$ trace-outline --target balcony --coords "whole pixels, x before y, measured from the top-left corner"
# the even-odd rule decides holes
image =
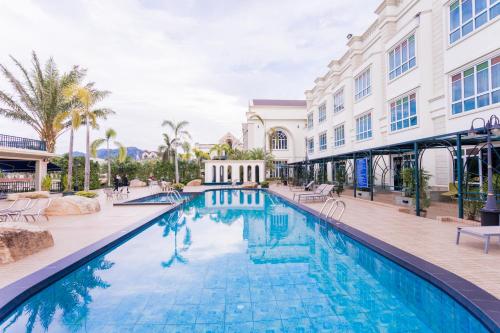
[[[24,149],[42,151],[46,151],[46,143],[43,141],[13,136],[0,134],[0,147],[14,148],[19,149]]]

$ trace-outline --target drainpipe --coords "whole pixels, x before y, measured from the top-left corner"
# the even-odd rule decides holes
[[[357,187],[357,179],[356,174],[357,170],[356,165],[356,155],[354,152],[353,157],[353,165],[354,163],[353,172],[354,170],[353,179],[353,190],[354,188],[353,194],[356,199],[357,195],[356,197]]]
[[[370,160],[369,173],[370,191],[370,200],[373,201],[374,194],[373,187],[374,186],[373,181],[373,154],[371,149],[369,152],[369,162]]]
[[[414,176],[416,185],[415,192],[415,206],[416,216],[420,216],[420,179],[419,160],[419,156],[418,143],[414,141],[414,157],[415,161]]]
[[[463,218],[463,199],[462,184],[463,180],[462,159],[462,151],[461,134],[457,134],[457,140],[456,144],[457,156],[456,170],[457,174],[457,181],[458,203],[458,216],[459,218]]]

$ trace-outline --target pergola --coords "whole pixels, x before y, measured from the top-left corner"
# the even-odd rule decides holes
[[[357,187],[356,174],[356,159],[368,158],[368,187],[370,194],[370,200],[373,200],[374,185],[373,176],[375,170],[380,169],[383,175],[382,183],[384,183],[385,174],[389,169],[383,156],[411,154],[419,158],[413,158],[413,177],[415,180],[415,207],[416,215],[420,215],[421,210],[420,203],[420,178],[422,157],[425,151],[429,149],[446,149],[457,162],[455,166],[457,189],[458,217],[463,218],[464,211],[463,207],[464,197],[465,193],[463,189],[464,181],[464,171],[467,167],[468,159],[462,163],[457,161],[463,161],[462,148],[467,147],[472,147],[476,157],[487,144],[485,135],[473,136],[469,136],[467,130],[458,132],[440,135],[409,141],[333,155],[327,157],[303,161],[289,164],[288,169],[287,176],[292,175],[292,180],[296,183],[303,183],[311,180],[310,165],[319,165],[319,170],[321,181],[327,182],[327,164],[342,161],[345,163],[345,173],[352,171],[354,192],[354,196],[356,196]],[[499,173],[500,164],[493,166],[495,173]],[[492,137],[492,141],[500,141],[500,136]],[[499,153],[495,151],[497,158],[500,158]]]

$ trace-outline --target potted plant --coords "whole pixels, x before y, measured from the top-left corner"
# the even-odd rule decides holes
[[[264,181],[260,182],[261,189],[262,188],[269,188],[269,182],[267,181]]]
[[[344,190],[345,176],[345,171],[343,170],[337,170],[335,177],[336,181],[335,191],[339,197],[340,197]]]
[[[416,208],[416,183],[414,177],[414,168],[406,168],[402,170],[402,175],[403,187],[402,196],[396,199],[396,203],[410,207]],[[429,187],[428,183],[431,176],[429,172],[421,168],[419,174],[420,180],[419,193],[420,215],[425,217],[427,213],[426,208],[430,207],[431,202],[430,197],[428,191]]]

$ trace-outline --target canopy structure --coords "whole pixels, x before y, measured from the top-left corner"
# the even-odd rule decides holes
[[[0,171],[5,173],[22,172],[34,173],[36,170],[36,161],[22,160],[16,160],[0,159]],[[47,172],[58,172],[62,170],[60,167],[55,164],[49,162],[47,166]]]

